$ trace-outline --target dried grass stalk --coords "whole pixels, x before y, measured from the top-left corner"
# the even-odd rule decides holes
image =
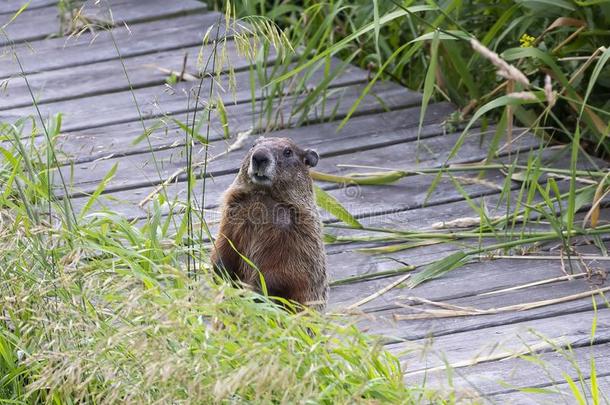
[[[553,91],[552,86],[551,78],[548,74],[545,77],[545,82],[544,91],[547,102],[549,106],[550,107],[554,106],[556,101],[557,94]]]
[[[481,217],[463,217],[448,221],[442,221],[436,222],[431,225],[431,228],[436,229],[443,229],[464,228],[468,228],[481,225]],[[486,218],[490,221],[497,221],[509,218],[507,215],[500,215]],[[522,218],[522,215],[517,217],[518,220]]]
[[[449,368],[453,369],[471,366],[474,365],[485,362],[505,360],[528,354],[546,350],[558,346],[564,346],[570,343],[566,338],[561,338],[556,340],[552,343],[548,342],[543,342],[527,345],[524,349],[520,349],[497,351],[498,345],[494,345],[491,349],[485,349],[485,351],[489,351],[489,354],[481,354],[469,359],[441,366],[426,368],[404,373],[404,377],[411,376],[438,371],[443,371]]]
[[[464,316],[488,315],[515,311],[516,312],[529,310],[537,308],[575,300],[603,293],[610,290],[610,286],[602,288],[583,292],[562,297],[500,307],[487,309],[479,309],[471,307],[464,307],[452,305],[447,303],[437,302],[417,297],[409,297],[408,299],[412,301],[439,307],[444,309],[429,309],[415,308],[398,303],[399,306],[420,311],[421,313],[408,315],[394,314],[395,321],[404,320],[411,320],[441,318]]]
[[[527,87],[531,84],[530,83],[526,76],[518,69],[505,61],[496,53],[486,47],[473,37],[470,41],[472,48],[491,62],[497,69],[497,74],[505,78],[522,84]]]
[[[393,282],[389,284],[380,290],[374,293],[355,303],[348,306],[347,309],[350,310],[354,309],[371,301],[377,298],[399,285],[405,281],[410,277],[410,274],[406,274]]]
[[[529,100],[536,101],[538,100],[536,96],[531,92],[528,92],[525,91],[521,92],[514,92],[507,94],[507,96],[512,98],[524,100]]]

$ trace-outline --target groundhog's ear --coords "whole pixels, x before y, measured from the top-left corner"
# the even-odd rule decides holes
[[[310,167],[315,167],[317,164],[319,159],[319,155],[318,154],[315,150],[311,149],[307,149],[305,152],[304,157],[304,163]]]

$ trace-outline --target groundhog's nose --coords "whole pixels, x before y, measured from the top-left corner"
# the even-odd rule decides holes
[[[257,150],[259,151],[254,152],[252,156],[252,163],[254,171],[258,170],[262,170],[266,168],[269,164],[270,160],[270,158],[269,154],[262,150]]]

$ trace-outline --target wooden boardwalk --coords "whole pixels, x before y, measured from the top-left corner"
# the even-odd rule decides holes
[[[603,276],[610,267],[609,258],[576,260],[573,265],[580,276],[567,278],[557,258],[507,258],[475,262],[409,290],[400,280],[404,275],[383,275],[406,264],[420,266],[448,255],[463,247],[458,244],[435,244],[379,255],[361,252],[357,249],[379,245],[368,242],[328,244],[329,273],[333,281],[380,272],[380,276],[333,286],[330,296],[330,311],[343,311],[367,297],[372,299],[352,309],[361,328],[387,337],[387,348],[399,356],[406,372],[405,383],[456,389],[460,398],[500,403],[573,402],[563,372],[577,380],[580,372],[589,387],[590,359],[595,358],[599,387],[610,398],[610,308],[598,297],[597,330],[591,344],[591,330],[594,314],[590,290],[608,286]],[[192,107],[187,94],[198,82],[181,82],[170,87],[164,83],[168,75],[159,68],[180,71],[188,53],[186,71],[194,74],[202,36],[221,15],[206,10],[205,4],[192,0],[110,0],[115,28],[110,32],[85,33],[77,38],[50,37],[60,30],[54,0],[32,0],[30,6],[7,29],[44,117],[61,112],[65,116],[58,145],[74,209],[80,210],[115,164],[118,171],[108,182],[97,209],[106,209],[133,220],[146,221],[153,202],[140,204],[161,183],[172,177],[165,190],[169,199],[186,199],[184,134],[172,118],[185,122]],[[270,132],[267,136],[288,136],[320,153],[319,172],[345,174],[355,170],[338,164],[377,166],[405,169],[435,167],[444,162],[460,133],[447,133],[441,124],[455,108],[445,102],[429,105],[419,143],[417,131],[422,96],[390,82],[378,82],[342,131],[336,129],[367,83],[367,72],[350,66],[331,83],[325,98],[326,110],[321,106],[307,114],[305,125]],[[424,205],[431,176],[416,175],[387,186],[344,186],[328,183],[318,183],[367,226],[430,231],[435,223],[476,216],[470,204],[496,206],[505,176],[500,172],[490,172],[482,182],[471,173],[456,173],[471,202],[446,178]],[[221,121],[214,121],[209,153],[216,158],[208,164],[205,208],[211,224],[218,218],[217,207],[220,196],[235,176],[241,157],[254,137],[247,138],[243,148],[225,153],[239,132],[263,129],[252,106],[248,62],[237,55],[234,42],[228,41],[227,53],[234,63],[237,92],[223,94],[231,140],[224,140]],[[9,121],[35,113],[29,92],[11,52],[5,52],[0,62],[0,79],[9,79],[6,91],[0,95],[0,120]],[[483,310],[550,300],[534,308],[456,317],[430,316],[431,305],[428,301]],[[486,157],[493,130],[474,130],[451,163],[477,162]],[[520,152],[524,160],[539,141],[526,134],[504,149],[504,160]],[[340,237],[366,236],[371,233],[332,226],[338,222],[324,212],[328,233]],[[7,22],[23,0],[6,0],[0,3],[0,24]],[[100,6],[88,1],[84,14],[110,22],[105,0]],[[275,107],[282,117],[290,117],[293,103],[278,100]],[[161,119],[165,124],[150,133],[150,142],[133,143],[147,129],[153,128]],[[537,255],[559,255],[556,245],[542,245]],[[549,393],[536,395],[519,392],[519,388],[548,388]],[[545,361],[544,366],[518,356],[535,352]],[[325,77],[322,68],[307,80],[313,87]],[[578,248],[585,254],[605,255],[591,245]],[[203,161],[203,151],[197,148],[195,161]],[[610,219],[608,208],[601,215],[602,222]],[[396,285],[378,297],[373,295],[392,285]],[[447,376],[446,365],[452,366],[452,378]],[[560,355],[555,348],[571,348]],[[288,101],[305,96],[287,95]],[[264,97],[258,89],[254,97]]]

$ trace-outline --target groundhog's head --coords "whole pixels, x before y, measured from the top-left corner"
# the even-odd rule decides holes
[[[256,187],[290,187],[290,185],[306,182],[310,184],[309,168],[317,165],[319,157],[316,151],[309,149],[302,149],[292,140],[288,138],[266,138],[262,137],[257,140],[244,159],[241,170],[247,181]]]

